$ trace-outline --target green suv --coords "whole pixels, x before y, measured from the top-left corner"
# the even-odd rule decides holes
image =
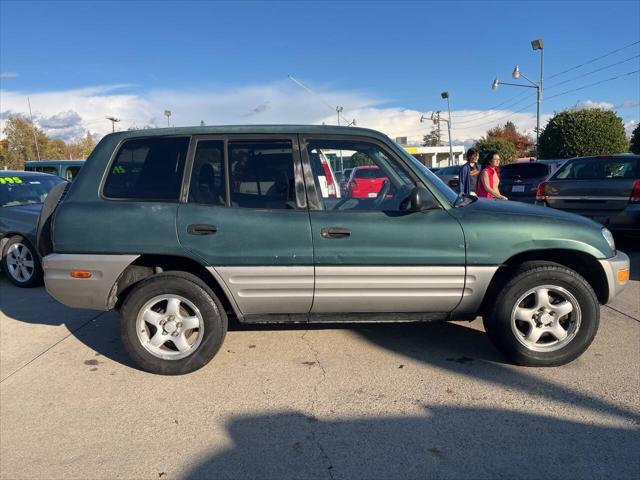
[[[42,254],[47,291],[62,303],[74,307],[119,311],[121,339],[133,359],[146,371],[163,374],[183,374],[207,365],[222,345],[230,314],[243,323],[298,322],[373,322],[471,320],[481,314],[490,339],[513,362],[524,365],[561,365],[578,357],[591,344],[599,325],[599,305],[609,302],[629,281],[629,259],[616,249],[611,234],[595,222],[573,214],[521,203],[492,201],[456,195],[429,170],[383,134],[369,129],[325,126],[234,126],[181,128],[122,132],[106,136],[96,147],[73,184],[55,189],[48,197],[39,220],[38,251]],[[325,162],[374,167],[381,171],[365,195],[354,197],[334,186]]]

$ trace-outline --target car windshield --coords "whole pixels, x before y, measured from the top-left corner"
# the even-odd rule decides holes
[[[0,170],[0,207],[9,207],[33,204],[39,204],[43,203],[50,190],[56,185],[65,181],[59,177],[47,175],[34,175],[4,174]]]
[[[520,164],[511,164],[503,166],[500,174],[501,178],[514,178],[518,177],[523,178],[537,178],[546,176],[550,170],[548,165],[537,163],[522,163]]]
[[[405,159],[409,160],[423,175],[429,179],[430,183],[444,195],[451,205],[455,204],[459,195],[445,184],[442,180],[426,167],[426,166],[413,156],[407,152],[399,145],[397,143],[392,141],[403,155]]]

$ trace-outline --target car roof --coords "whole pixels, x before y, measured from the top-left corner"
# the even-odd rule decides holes
[[[31,167],[34,166],[45,166],[58,165],[73,166],[85,164],[85,160],[34,160],[25,162],[25,166]]]
[[[506,164],[501,167],[501,168],[505,168],[513,166],[534,165],[545,165],[545,166],[549,163],[551,163],[551,161],[528,161],[526,162],[518,162]]]
[[[275,124],[273,125],[231,125],[209,126],[198,126],[163,128],[125,131],[108,134],[103,138],[112,137],[119,137],[119,139],[160,136],[201,135],[257,134],[310,134],[364,136],[387,140],[387,136],[380,132],[372,129],[357,127],[335,126],[327,125]]]

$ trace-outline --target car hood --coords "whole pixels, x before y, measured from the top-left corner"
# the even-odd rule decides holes
[[[518,220],[513,217],[525,217],[523,219],[532,220],[536,222],[552,223],[565,222],[577,223],[584,226],[601,229],[601,225],[594,221],[585,217],[565,211],[514,201],[502,201],[479,198],[478,200],[466,206],[459,209],[454,209],[461,213],[466,217],[469,215],[489,215],[495,221],[513,222]]]
[[[615,255],[601,233],[602,226],[590,219],[560,210],[513,201],[503,201],[480,199],[464,207],[451,209],[448,211],[458,219],[464,231],[468,249],[467,256],[470,264],[497,264],[505,262],[514,255],[534,250],[555,249],[580,250],[597,258],[606,258]]]

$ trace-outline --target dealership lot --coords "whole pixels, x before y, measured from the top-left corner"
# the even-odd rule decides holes
[[[115,314],[68,309],[49,297],[43,288],[18,290],[3,278],[0,282],[0,475],[3,479],[38,478],[295,478],[505,478],[576,477],[638,478],[640,474],[640,251],[630,251],[630,243],[620,247],[632,255],[632,283],[612,305],[602,308],[600,330],[593,345],[580,359],[564,367],[542,369],[517,367],[505,363],[483,334],[481,322],[419,325],[232,326],[220,353],[209,366],[183,377],[156,377],[134,368],[120,345]]]

